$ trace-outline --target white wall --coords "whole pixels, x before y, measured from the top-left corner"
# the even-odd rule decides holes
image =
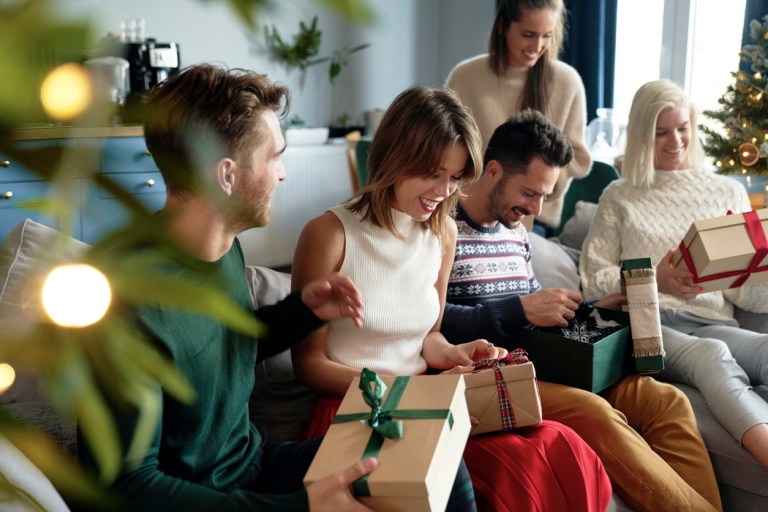
[[[63,16],[92,20],[96,36],[119,31],[121,19],[145,18],[147,36],[162,42],[179,43],[182,66],[203,62],[221,62],[228,66],[254,69],[290,86],[293,96],[291,115],[297,114],[312,125],[325,125],[346,112],[353,122],[363,123],[363,112],[375,108],[385,108],[398,93],[416,83],[437,86],[442,85],[450,69],[460,60],[484,51],[488,32],[493,19],[494,0],[369,0],[377,15],[373,26],[354,25],[312,0],[279,0],[274,10],[258,14],[258,32],[250,33],[224,2],[206,2],[195,0],[54,0]],[[370,47],[351,56],[333,88],[329,84],[326,64],[310,67],[304,75],[270,59],[263,27],[274,24],[284,38],[291,39],[301,20],[309,21],[316,13],[323,36],[321,55],[331,54],[336,49],[370,42]]]

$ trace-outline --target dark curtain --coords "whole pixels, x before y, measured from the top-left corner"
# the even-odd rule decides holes
[[[579,72],[585,85],[587,106],[587,122],[596,117],[596,109],[600,107],[613,107],[617,13],[617,0],[564,0],[568,14],[568,33],[560,59],[571,65]]]
[[[764,17],[768,12],[768,0],[746,0],[744,23],[742,41],[742,46],[749,44],[754,44],[754,42],[751,38],[749,25],[752,20],[757,20],[762,23]],[[747,73],[752,73],[751,67],[751,63],[743,61],[740,62],[740,70]]]

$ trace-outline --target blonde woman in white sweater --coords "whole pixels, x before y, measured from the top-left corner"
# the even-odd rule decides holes
[[[751,385],[768,384],[768,334],[741,329],[733,315],[733,305],[759,313],[768,312],[768,286],[756,285],[705,293],[691,282],[689,273],[673,269],[671,262],[672,255],[693,221],[725,215],[729,210],[738,213],[750,210],[747,192],[737,181],[702,169],[703,151],[698,137],[696,109],[684,92],[672,82],[660,79],[643,85],[636,93],[631,108],[627,132],[627,146],[621,179],[608,186],[604,191],[582,251],[580,269],[585,297],[595,298],[619,291],[620,261],[631,258],[651,257],[656,267],[664,346],[666,353],[666,369],[657,375],[659,379],[688,384],[700,390],[717,420],[764,465],[768,468],[768,403],[751,389]]]
[[[574,150],[574,157],[569,165],[562,171],[554,189],[535,221],[541,230],[558,227],[562,210],[562,198],[572,178],[585,176],[591,168],[591,158],[585,146],[586,102],[583,82],[575,69],[558,59],[565,30],[565,9],[563,0],[501,0],[489,39],[489,53],[477,56],[459,63],[450,73],[445,85],[457,92],[463,104],[469,107],[479,126],[485,146],[495,129],[511,116],[527,108],[532,108],[543,113],[566,135]]]

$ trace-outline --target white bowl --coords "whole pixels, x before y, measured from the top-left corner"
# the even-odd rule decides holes
[[[329,134],[329,127],[307,128],[292,128],[294,127],[285,129],[285,138],[287,146],[300,145],[322,145],[327,141]]]

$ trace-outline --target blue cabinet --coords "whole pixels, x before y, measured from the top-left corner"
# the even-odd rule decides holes
[[[165,187],[163,179],[152,158],[147,151],[143,137],[123,137],[79,141],[80,144],[90,144],[98,148],[99,160],[98,172],[132,195],[151,212],[159,211],[165,203]],[[82,240],[88,243],[94,243],[106,233],[124,224],[129,218],[130,213],[114,196],[110,191],[85,177],[80,184],[81,194],[83,198],[80,231]]]
[[[110,180],[132,195],[151,212],[162,209],[165,201],[165,186],[162,177],[146,147],[140,128],[134,128],[129,135],[121,136],[110,136],[110,129],[86,131],[70,130],[62,138],[46,138],[45,130],[37,130],[43,134],[39,140],[30,139],[18,142],[20,148],[40,153],[42,159],[47,152],[57,151],[59,156],[55,161],[57,171],[66,173],[67,179],[55,185],[9,157],[0,153],[0,241],[19,223],[27,217],[51,227],[67,231],[73,236],[88,243],[95,243],[108,232],[119,227],[129,219],[130,212],[108,190],[96,183],[92,174],[97,173]],[[69,229],[41,210],[34,207],[34,199],[53,196],[71,202],[75,212]]]

